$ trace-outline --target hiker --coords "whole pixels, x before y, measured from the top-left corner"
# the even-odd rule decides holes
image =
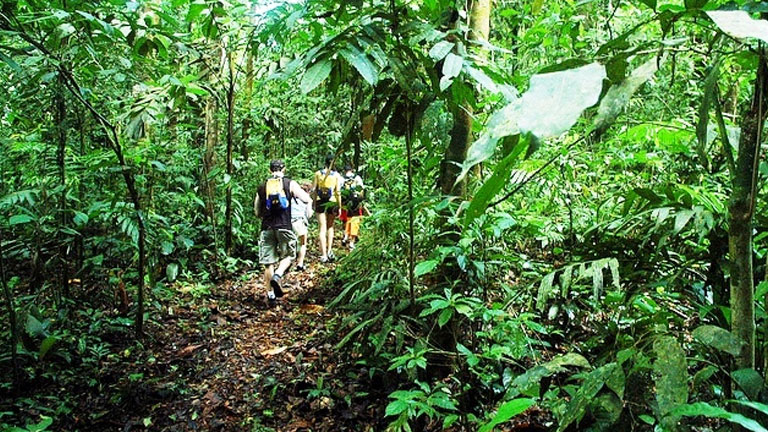
[[[278,159],[270,162],[271,175],[259,188],[254,203],[254,209],[256,213],[262,220],[262,229],[259,240],[259,263],[265,266],[265,283],[267,291],[267,302],[269,306],[274,306],[278,298],[283,296],[282,286],[280,281],[296,256],[296,247],[297,239],[292,230],[291,219],[291,203],[295,197],[306,204],[311,204],[312,199],[297,183],[284,176],[285,163]]]
[[[341,190],[342,203],[341,220],[344,226],[344,235],[342,239],[342,244],[346,246],[350,239],[349,232],[350,232],[349,221],[354,215],[350,213],[350,209],[354,212],[359,209],[359,201],[362,200],[364,187],[362,179],[355,171],[350,164],[346,164],[344,169],[345,173],[343,177],[343,184]]]
[[[303,202],[294,196],[291,205],[291,223],[293,232],[297,236],[299,246],[296,270],[301,271],[305,270],[304,262],[307,250],[308,230],[309,220],[312,215],[312,206]],[[302,182],[301,187],[305,192],[309,193],[311,186],[310,182]]]
[[[332,250],[334,234],[334,224],[336,217],[340,216],[341,204],[340,189],[340,185],[342,181],[341,176],[335,171],[331,169],[335,158],[334,154],[328,154],[325,159],[324,168],[315,173],[312,189],[313,198],[315,203],[315,209],[319,225],[319,240],[321,256],[320,260],[324,263],[335,260]]]

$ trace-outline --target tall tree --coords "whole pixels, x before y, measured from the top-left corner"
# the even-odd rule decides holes
[[[468,150],[472,142],[472,128],[473,110],[468,101],[462,101],[453,105],[452,112],[454,122],[450,135],[450,142],[445,152],[439,181],[440,189],[445,194],[463,196],[466,191],[466,180],[464,179],[458,181]],[[490,29],[491,0],[473,0],[469,7],[469,30],[468,39],[470,43],[486,42],[488,38]],[[470,51],[481,54],[482,50],[477,44],[470,47]]]
[[[755,368],[755,310],[753,260],[753,222],[757,189],[757,177],[764,123],[768,115],[768,105],[766,99],[768,88],[768,68],[764,54],[761,53],[755,79],[752,97],[742,110],[741,134],[731,176],[732,190],[728,205],[730,269],[731,291],[732,331],[745,342],[735,364],[737,369]]]

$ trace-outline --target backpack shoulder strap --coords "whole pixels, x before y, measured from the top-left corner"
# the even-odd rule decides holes
[[[286,195],[289,199],[293,197],[290,191],[290,187],[291,179],[286,177],[283,177],[283,187]]]

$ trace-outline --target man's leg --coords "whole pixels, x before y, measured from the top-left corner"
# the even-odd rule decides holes
[[[270,285],[270,281],[274,272],[274,264],[278,261],[277,250],[277,239],[273,231],[269,230],[260,232],[259,243],[259,263],[265,266],[264,277],[267,294],[267,302],[274,302],[276,297],[274,292]]]
[[[266,289],[267,297],[268,302],[275,299],[275,294],[270,284],[270,281],[274,273],[274,264],[270,264],[265,266],[264,279]]]
[[[281,276],[284,275],[288,268],[291,264],[293,260],[293,257],[286,257],[281,260],[278,265],[277,269],[275,273]]]
[[[299,248],[297,264],[298,266],[303,267],[307,249],[307,240],[308,234],[303,234],[305,235],[298,236],[299,240]]]
[[[283,289],[280,281],[296,257],[297,239],[292,230],[285,229],[274,232],[278,242],[277,250],[279,262],[270,280],[270,286],[274,289],[276,297],[283,297]]]
[[[321,260],[327,260],[327,247],[326,243],[327,237],[327,221],[326,214],[322,210],[317,213],[317,217],[319,225],[319,240],[321,256]]]

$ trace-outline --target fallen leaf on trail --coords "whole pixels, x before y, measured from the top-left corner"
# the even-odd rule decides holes
[[[266,356],[276,355],[281,353],[285,351],[288,347],[286,346],[280,346],[282,347],[278,347],[266,350],[261,352],[261,355]]]
[[[196,350],[203,346],[203,344],[198,344],[200,345],[191,345],[186,347],[179,351],[177,355],[180,357],[184,357],[189,355],[193,353]]]
[[[309,304],[305,305],[302,305],[299,310],[303,313],[319,313],[323,311],[324,307],[320,305],[314,304]]]
[[[288,425],[286,430],[292,432],[294,432],[300,429],[312,428],[312,424],[307,421],[303,419],[299,419],[293,421]]]

